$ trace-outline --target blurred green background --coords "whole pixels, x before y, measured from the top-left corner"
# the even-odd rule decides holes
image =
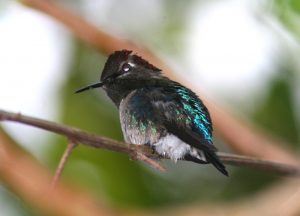
[[[197,44],[190,45],[193,36],[198,35],[193,30],[197,14],[202,14],[202,19],[213,16],[216,21],[200,27],[207,28],[224,28],[217,34],[211,35],[211,38],[219,38],[224,44],[232,28],[236,30],[238,38],[239,26],[227,28],[230,23],[218,23],[221,19],[228,20],[225,16],[232,10],[245,12],[249,20],[249,28],[256,28],[263,33],[267,31],[273,41],[271,49],[263,57],[267,63],[250,71],[250,75],[235,75],[225,67],[221,74],[227,78],[215,85],[210,85],[211,81],[203,82],[203,88],[211,98],[225,106],[229,106],[233,111],[255,123],[257,127],[262,128],[290,144],[295,151],[299,151],[300,65],[297,61],[300,53],[300,0],[269,0],[259,1],[207,0],[173,1],[169,0],[151,1],[107,1],[65,0],[58,3],[84,17],[95,25],[117,35],[121,35],[152,50],[164,59],[187,79],[194,80],[202,85],[201,80],[219,79],[210,71],[197,70],[190,59],[198,59],[192,47],[198,48]],[[85,188],[111,206],[127,208],[158,208],[164,206],[221,201],[232,202],[252,195],[281,179],[266,173],[248,169],[229,167],[230,177],[221,176],[212,166],[201,166],[186,162],[173,163],[168,161],[163,162],[169,171],[162,174],[139,162],[132,161],[125,155],[81,146],[74,151],[65,168],[63,179]],[[60,26],[61,30],[54,32],[60,44],[60,32],[66,50],[62,59],[61,76],[57,89],[50,89],[53,98],[57,98],[49,105],[46,98],[39,102],[54,107],[55,113],[50,119],[118,140],[122,140],[117,110],[102,91],[93,91],[80,95],[74,95],[74,90],[99,79],[106,57],[69,34]],[[40,145],[41,140],[46,142],[36,151],[20,139],[16,138],[19,143],[38,157],[40,161],[54,171],[66,145],[66,138],[41,132],[41,136],[33,146]],[[39,215],[4,187],[0,185],[0,208],[7,213],[1,215]],[[0,5],[0,32],[4,33],[3,23],[12,7],[16,7],[34,14],[36,13],[11,1],[3,1]],[[198,60],[204,63],[208,58],[213,65],[221,64],[218,55],[205,57],[205,53],[224,51],[213,40],[208,50],[197,50],[204,57]],[[250,59],[252,54],[245,49],[240,58],[231,64],[240,64],[247,53]],[[226,151],[226,144],[214,137],[217,147]],[[248,43],[255,49],[259,49],[250,36]],[[6,129],[14,136],[13,125],[5,125]],[[4,99],[0,108],[10,107],[4,103],[6,95],[0,95]],[[1,70],[1,78],[8,76],[8,71]],[[39,53],[32,53],[38,59],[44,56]],[[232,16],[238,20],[241,14],[237,13]],[[29,77],[25,82],[35,85]],[[26,112],[19,107],[13,107],[19,111]],[[18,91],[18,95],[22,98],[22,91]],[[250,88],[240,90],[244,85]],[[226,52],[221,58],[226,59]],[[234,44],[229,45],[235,50]],[[42,115],[37,115],[42,118],[47,118]],[[41,18],[48,20],[46,16]],[[51,74],[48,81],[51,82]],[[227,79],[230,85],[226,84]]]

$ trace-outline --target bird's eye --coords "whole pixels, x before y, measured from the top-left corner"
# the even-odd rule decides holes
[[[122,67],[122,71],[125,72],[129,72],[131,70],[132,66],[130,64],[126,63],[124,63]]]

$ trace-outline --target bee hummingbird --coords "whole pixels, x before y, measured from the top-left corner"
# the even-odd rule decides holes
[[[76,93],[82,92],[91,89],[102,87],[119,110],[121,126],[125,141],[128,143],[140,145],[148,145],[161,156],[168,157],[175,161],[182,159],[202,164],[211,164],[217,168],[220,172],[227,176],[228,172],[216,154],[217,149],[214,147],[212,137],[212,122],[208,110],[195,93],[177,82],[173,81],[162,75],[161,70],[140,57],[127,50],[123,50],[115,52],[109,56],[106,62],[99,82],[77,90]]]

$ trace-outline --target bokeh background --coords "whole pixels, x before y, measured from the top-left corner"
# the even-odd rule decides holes
[[[182,1],[160,0],[126,0],[122,1],[110,0],[61,0],[57,3],[81,16],[97,27],[146,47],[170,65],[177,72],[201,88],[207,97],[253,123],[257,127],[290,144],[295,151],[299,151],[300,95],[300,0],[196,0]],[[98,80],[107,57],[77,39],[63,26],[49,17],[12,0],[0,0],[0,109],[14,111],[74,126],[101,135],[122,140],[117,110],[102,91],[93,91],[75,96],[74,91],[80,87]],[[160,173],[139,162],[129,160],[128,156],[117,153],[80,147],[74,151],[63,174],[64,179],[84,188],[109,205],[124,208],[156,208],[168,206],[200,203],[208,203],[220,200],[231,202],[251,196],[281,179],[276,176],[254,170],[229,167],[230,178],[225,178],[210,166],[201,166],[186,162],[173,163],[168,161],[163,162],[169,172]],[[66,144],[65,138],[30,127],[9,123],[0,124],[16,141],[22,147],[33,154],[42,163],[54,171]],[[0,215],[40,215],[5,187],[0,185]],[[223,151],[229,151],[224,142],[215,137],[216,146]]]

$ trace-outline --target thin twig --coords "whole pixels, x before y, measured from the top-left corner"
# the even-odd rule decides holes
[[[50,190],[51,192],[55,187],[57,182],[60,177],[65,166],[66,162],[72,151],[78,144],[70,139],[68,144],[64,152],[64,153],[61,158],[58,166],[56,170],[55,174],[51,183]]]
[[[153,163],[153,160],[152,160],[144,155],[144,153],[143,153],[138,150],[136,152],[136,159],[143,161],[147,163],[154,168],[162,172],[165,172],[166,170],[163,166],[157,163]]]
[[[154,160],[160,157],[152,151],[152,149],[146,146],[127,144],[120,142],[104,137],[88,133],[79,129],[66,126],[61,124],[27,116],[17,113],[7,112],[0,109],[0,121],[12,121],[21,123],[29,125],[49,131],[62,135],[74,140],[78,143],[91,147],[97,148],[101,148],[127,154],[132,158],[136,158],[141,160],[153,167],[159,170],[165,170],[158,162]],[[300,169],[298,164],[289,165],[271,161],[262,160],[250,157],[219,152],[218,153],[219,157],[224,163],[237,166],[244,166],[251,167],[257,169],[264,170],[275,173],[279,175],[292,176],[298,176],[300,173]]]

